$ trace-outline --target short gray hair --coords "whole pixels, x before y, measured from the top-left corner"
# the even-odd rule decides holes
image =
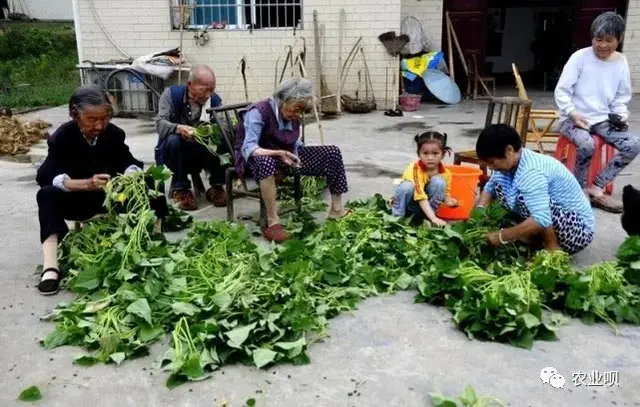
[[[74,110],[79,112],[90,106],[107,106],[111,107],[111,102],[106,91],[96,85],[83,85],[76,89],[69,100],[69,111],[72,115]]]
[[[215,74],[213,70],[209,66],[205,65],[196,65],[190,69],[189,75],[188,77],[188,81],[193,82],[201,82],[204,76],[210,76],[215,81]]]
[[[292,77],[281,82],[273,95],[276,100],[281,103],[292,101],[302,101],[309,102],[313,97],[313,86],[311,80],[304,78],[296,77]]]
[[[592,38],[609,36],[613,36],[619,40],[625,32],[625,22],[622,17],[614,12],[605,12],[596,17],[591,26],[591,34]]]

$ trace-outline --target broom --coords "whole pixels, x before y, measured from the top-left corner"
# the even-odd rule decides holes
[[[396,86],[396,81],[398,77],[399,56],[401,51],[410,40],[407,34],[403,34],[398,37],[394,31],[391,31],[380,34],[378,37],[379,41],[383,44],[388,54],[395,58],[395,67],[392,71],[393,75],[392,90],[393,110],[390,112],[396,112],[398,96],[398,89]]]

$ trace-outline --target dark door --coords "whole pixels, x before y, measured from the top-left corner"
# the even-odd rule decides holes
[[[626,14],[627,0],[575,0],[575,15],[573,41],[574,49],[578,49],[586,47],[591,44],[590,28],[593,21],[598,15],[608,11],[614,11],[620,14],[624,17]]]
[[[463,53],[465,55],[465,59],[470,60],[472,55],[476,56],[479,74],[482,74],[484,66],[486,42],[488,0],[444,0],[444,13],[448,12],[459,43]],[[457,83],[463,90],[467,80],[454,42],[452,48],[454,57],[455,77]],[[445,54],[446,59],[448,62],[448,50],[446,20],[445,14],[443,20],[442,49]]]

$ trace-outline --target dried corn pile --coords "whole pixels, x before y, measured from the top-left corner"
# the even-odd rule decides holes
[[[4,116],[0,116],[0,155],[14,155],[27,153],[32,145],[48,137],[48,133],[45,129],[51,127],[51,124],[41,120],[37,120],[26,122],[21,121],[16,117]]]

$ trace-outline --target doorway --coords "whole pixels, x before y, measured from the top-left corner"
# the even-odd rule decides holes
[[[489,0],[487,14],[486,57],[484,65],[484,74],[495,77],[498,86],[513,86],[512,63],[515,63],[527,87],[542,89],[554,86],[553,82],[559,75],[565,63],[573,51],[572,42],[574,30],[574,0]]]

